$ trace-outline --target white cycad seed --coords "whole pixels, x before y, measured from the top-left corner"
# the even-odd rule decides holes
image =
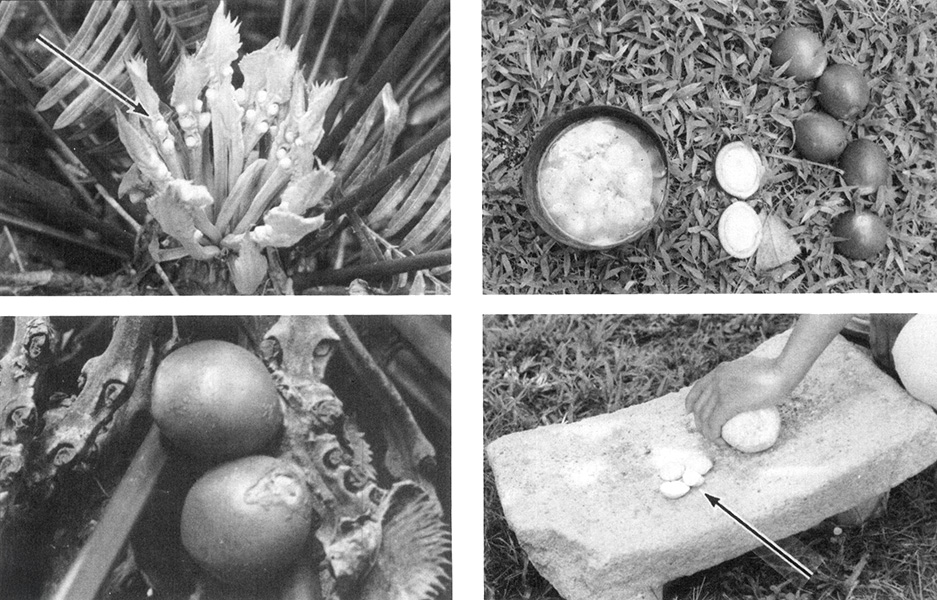
[[[700,474],[692,470],[688,469],[683,473],[681,481],[687,485],[691,487],[696,487],[700,485],[705,481],[704,477]]]
[[[691,488],[681,481],[665,481],[660,487],[661,494],[670,499],[676,499],[681,497],[688,493]]]
[[[682,464],[674,462],[670,462],[665,464],[660,468],[659,473],[660,478],[665,481],[670,481],[679,480],[682,476],[684,472],[684,467]]]

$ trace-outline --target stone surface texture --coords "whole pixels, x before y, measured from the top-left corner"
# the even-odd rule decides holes
[[[652,401],[572,424],[548,426],[505,436],[489,444],[487,451],[506,518],[538,571],[567,599],[657,599],[664,582],[705,569],[756,548],[759,542],[721,511],[710,506],[702,491],[720,497],[725,505],[776,541],[801,531],[889,489],[937,461],[937,416],[930,407],[913,399],[896,382],[877,369],[865,351],[838,337],[827,349],[788,401],[781,405],[782,430],[776,445],[761,454],[746,454],[708,442],[696,430],[691,416],[683,414],[687,388]],[[703,485],[676,501],[661,496],[659,470],[664,463],[704,454],[716,463]],[[779,354],[787,338],[787,332],[762,344],[753,354],[765,357]]]

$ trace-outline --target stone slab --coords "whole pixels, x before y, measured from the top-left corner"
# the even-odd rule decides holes
[[[931,408],[913,399],[898,384],[879,370],[865,351],[838,337],[823,353],[800,386],[782,406],[782,433],[774,448],[751,456],[705,441],[683,409],[688,388],[637,406],[566,425],[553,425],[508,435],[492,442],[487,449],[505,516],[539,572],[568,600],[657,598],[664,582],[708,568],[755,548],[759,543],[719,509],[713,509],[698,489],[675,501],[660,496],[658,468],[662,460],[703,452],[716,463],[700,489],[721,498],[726,505],[775,540],[795,534],[893,487],[937,461],[937,416]],[[779,355],[789,332],[767,341],[751,354],[763,356]]]

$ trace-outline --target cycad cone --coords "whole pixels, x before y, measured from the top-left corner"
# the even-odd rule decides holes
[[[743,259],[751,257],[757,250],[762,238],[762,223],[761,219],[752,207],[745,202],[737,201],[730,205],[721,215],[718,226],[718,234],[721,245],[733,257]]]
[[[909,393],[917,399],[937,409],[937,314],[919,314],[912,318],[899,333],[892,351],[895,367],[902,383]]]

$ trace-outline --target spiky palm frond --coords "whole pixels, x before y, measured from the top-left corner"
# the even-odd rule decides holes
[[[171,75],[156,85],[169,85],[174,71],[183,53],[194,49],[204,36],[210,16],[206,0],[150,0],[144,4],[146,15],[135,12],[133,3],[119,0],[108,0],[92,3],[82,25],[63,50],[116,87],[127,93],[131,92],[130,78],[126,66],[129,61],[144,51],[144,39],[151,34],[158,49],[159,72]],[[56,119],[54,126],[57,130],[77,123],[83,130],[96,117],[103,114],[111,117],[116,101],[100,87],[92,84],[80,73],[59,60],[52,60],[33,80],[34,84],[48,89],[36,108],[40,111],[46,111],[64,101],[66,105]],[[156,20],[155,25],[146,18],[154,16]]]

